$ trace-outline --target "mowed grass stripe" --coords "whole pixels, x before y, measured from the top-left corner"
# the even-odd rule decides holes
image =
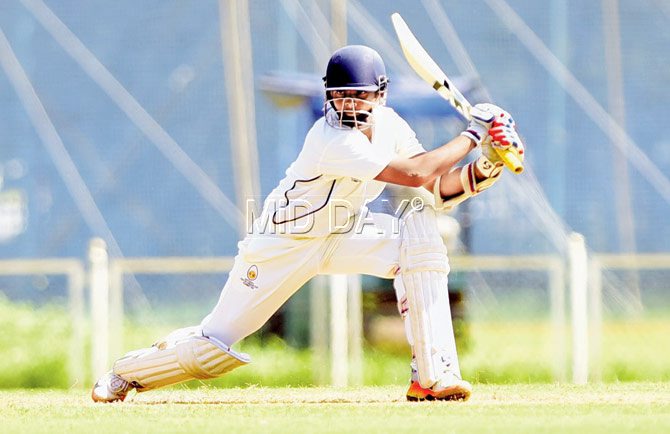
[[[476,385],[472,399],[465,403],[439,402],[409,403],[404,400],[404,387],[369,387],[342,389],[320,388],[257,388],[215,389],[211,388],[163,390],[134,395],[125,403],[106,405],[92,403],[84,391],[0,391],[0,431],[41,433],[52,432],[82,433],[163,432],[325,433],[466,432],[587,432],[591,433],[644,432],[670,432],[670,383],[622,383],[617,384],[580,386],[566,385]]]

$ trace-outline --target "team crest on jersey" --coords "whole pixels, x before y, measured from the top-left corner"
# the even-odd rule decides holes
[[[258,268],[256,265],[252,265],[252,267],[251,265],[247,271],[246,276],[247,277],[242,277],[241,280],[245,286],[247,286],[252,289],[258,289],[258,286],[253,282],[257,279],[258,275]]]

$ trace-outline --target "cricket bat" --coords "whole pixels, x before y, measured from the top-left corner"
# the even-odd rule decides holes
[[[472,119],[470,112],[472,106],[469,102],[452,83],[447,76],[429,55],[411,31],[399,13],[394,13],[391,17],[394,28],[405,57],[411,67],[422,79],[428,83],[462,115],[467,121]],[[506,167],[515,174],[523,173],[524,168],[523,164],[514,151],[495,148]]]

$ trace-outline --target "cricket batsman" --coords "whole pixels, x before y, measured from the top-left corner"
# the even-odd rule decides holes
[[[522,160],[524,148],[509,114],[493,104],[478,104],[472,109],[473,119],[462,133],[437,149],[427,152],[417,140],[414,130],[393,110],[385,105],[388,83],[384,62],[374,49],[353,44],[335,51],[328,63],[324,79],[325,91],[324,116],[316,121],[305,138],[303,148],[278,185],[266,199],[261,215],[254,221],[248,235],[239,244],[239,252],[216,306],[197,326],[178,329],[147,348],[126,353],[93,387],[92,398],[98,402],[123,401],[132,388],[142,392],[193,379],[212,379],[250,362],[250,357],[230,347],[259,329],[304,283],[318,274],[366,274],[394,280],[394,286],[412,355],[408,400],[468,400],[472,386],[461,378],[450,312],[447,281],[449,270],[447,252],[437,227],[436,213],[447,210],[492,186],[500,177],[504,167],[495,147],[511,150]],[[394,215],[370,212],[365,205],[379,196],[387,183],[429,190],[435,203],[418,203],[414,200]],[[458,163],[475,148],[482,153],[475,161],[462,165]]]

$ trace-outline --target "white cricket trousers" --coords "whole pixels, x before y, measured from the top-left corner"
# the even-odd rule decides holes
[[[371,213],[374,224],[366,224],[362,232],[331,235],[324,238],[295,238],[277,235],[250,235],[239,243],[239,252],[217,304],[212,311],[201,323],[204,335],[214,337],[231,346],[256,331],[307,281],[318,274],[364,274],[387,278],[393,278],[398,269],[398,264],[401,240],[398,231],[398,220],[387,214]]]

